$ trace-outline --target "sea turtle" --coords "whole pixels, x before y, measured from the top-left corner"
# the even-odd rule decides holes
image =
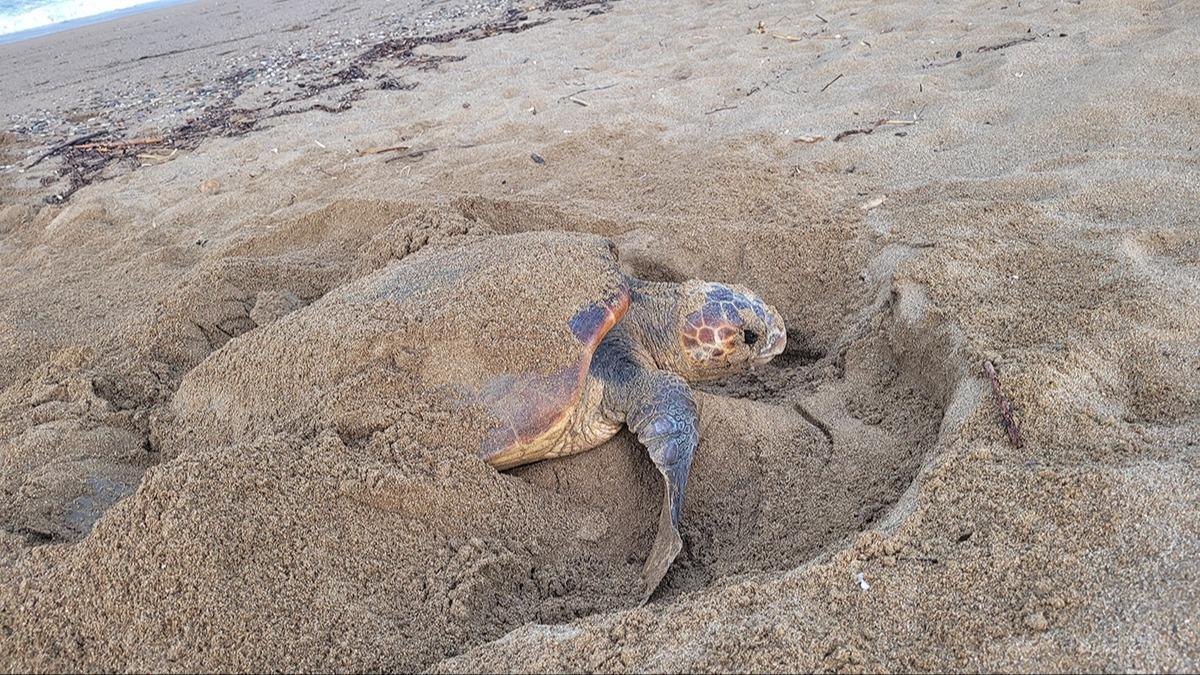
[[[746,287],[696,280],[674,283],[648,282],[621,273],[610,244],[613,291],[578,308],[568,321],[577,359],[549,376],[507,373],[491,378],[476,396],[503,423],[484,441],[482,459],[501,470],[593,449],[627,426],[644,446],[666,483],[656,540],[643,572],[647,597],[655,589],[683,545],[678,531],[689,470],[699,439],[698,408],[689,383],[717,379],[766,363],[784,350],[787,330],[779,313]]]
[[[179,429],[186,430],[188,443],[224,444],[276,431],[310,435],[332,427],[345,439],[366,439],[396,422],[429,411],[481,411],[489,429],[460,434],[478,439],[481,459],[500,470],[594,448],[627,426],[635,433],[664,477],[666,487],[655,544],[643,570],[647,597],[655,588],[682,546],[678,528],[689,467],[698,442],[698,408],[688,382],[718,378],[765,363],[782,351],[787,340],[781,315],[745,287],[693,280],[673,284],[643,281],[621,272],[614,244],[599,236],[561,232],[533,232],[462,239],[454,246],[433,245],[333,291],[317,301],[229,342],[187,374],[172,402]]]

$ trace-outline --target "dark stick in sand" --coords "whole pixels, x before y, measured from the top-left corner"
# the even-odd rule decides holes
[[[844,74],[839,74],[820,89],[820,92],[824,92],[833,84],[843,77]]]
[[[27,166],[25,170],[31,169],[39,164],[45,159],[58,153],[67,148],[84,142],[108,133],[106,130],[101,130],[82,135],[63,142],[52,147]]]
[[[360,157],[365,156],[400,151],[410,150],[412,147],[405,145],[396,145],[398,146],[393,146],[375,149],[374,148],[365,150],[358,153]]]
[[[866,135],[872,133],[881,126],[885,124],[886,120],[880,119],[866,127],[854,129],[846,130],[839,133],[833,138],[833,142],[838,142],[847,137],[858,134],[862,134]]]
[[[436,151],[438,148],[430,148],[413,150],[402,155],[394,156],[385,160],[384,163],[389,163],[400,160],[409,159],[419,159],[429,153]]]
[[[895,119],[880,119],[866,127],[842,131],[833,138],[833,142],[838,142],[847,137],[858,134],[868,135],[874,132],[881,127],[888,125],[893,125],[906,126],[918,123],[915,115],[913,120]]]
[[[991,51],[996,51],[1020,44],[1036,40],[1036,36],[1032,35],[1029,35],[1007,41],[1003,43],[992,45],[982,46],[977,49],[977,53],[981,53]]]
[[[76,146],[82,149],[93,149],[102,151],[113,150],[136,146],[151,145],[159,145],[165,141],[160,137],[147,137],[107,142],[85,143],[77,143]]]
[[[1001,389],[996,371],[993,364],[990,360],[985,360],[982,367],[990,380],[995,399],[1002,416],[1005,428],[1011,441],[1016,448],[1023,448],[1023,443],[1019,428],[1015,420],[1011,405]]]

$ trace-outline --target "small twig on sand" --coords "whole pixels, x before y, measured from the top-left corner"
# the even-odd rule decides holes
[[[815,14],[815,17],[821,21],[823,23],[828,23],[828,20],[827,20],[819,14]]]
[[[401,145],[393,146],[381,148],[369,148],[358,153],[360,157],[390,152],[409,150],[411,146]]]
[[[805,37],[803,36],[796,36],[781,34],[772,34],[773,39],[774,38],[792,42],[804,41]]]
[[[872,133],[882,126],[891,125],[912,125],[918,122],[914,120],[880,119],[866,127],[842,131],[833,138],[834,143],[840,141],[847,137],[858,134],[868,135]]]
[[[829,87],[840,79],[845,75],[843,74],[838,74],[837,76],[823,86],[819,91],[822,92],[826,91]]]
[[[165,140],[160,137],[146,137],[120,141],[88,143],[77,144],[76,147],[82,149],[111,150],[137,146],[162,144]]]
[[[574,96],[569,96],[568,100],[581,106],[586,107],[591,106],[588,102],[584,100]]]
[[[719,107],[704,113],[706,115],[710,115],[720,111],[731,110],[735,109],[739,106],[722,106],[724,107]]]
[[[996,51],[1020,44],[1036,40],[1037,35],[1027,35],[1000,44],[978,47],[977,52],[979,53],[991,51]]]
[[[860,134],[867,135],[872,133],[886,122],[883,118],[866,127],[846,130],[839,133],[833,138],[833,142],[838,142],[850,136]]]
[[[389,163],[404,159],[418,159],[429,153],[434,152],[438,148],[427,148],[425,149],[419,149],[394,157],[384,160],[384,163]]]
[[[1018,425],[1015,420],[1011,405],[1001,389],[995,368],[991,360],[984,360],[983,367],[985,374],[989,377],[996,402],[1002,416],[1004,425],[1010,440],[1016,448],[1023,448],[1023,443]]]
[[[84,142],[108,133],[108,130],[101,130],[79,136],[60,143],[52,147],[37,158],[24,169],[26,170],[31,169],[47,158],[50,157],[67,148]]]

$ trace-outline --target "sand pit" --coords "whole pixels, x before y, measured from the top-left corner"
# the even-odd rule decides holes
[[[361,77],[322,92],[345,109],[283,115],[242,136],[208,138],[166,160],[114,163],[60,205],[42,199],[69,180],[55,158],[0,180],[0,606],[0,668],[7,670],[861,671],[866,670],[1193,670],[1199,666],[1197,444],[1200,433],[1200,186],[1191,138],[1197,136],[1196,19],[1185,4],[1103,2],[1022,7],[835,4],[802,18],[789,7],[680,3],[649,8],[625,2],[532,9],[520,31],[425,45],[401,59],[370,61]],[[509,340],[529,339],[528,364],[552,364],[561,318],[541,314],[600,292],[587,250],[611,240],[624,273],[659,282],[699,278],[747,285],[780,310],[790,330],[787,351],[757,371],[700,387],[701,440],[684,509],[684,549],[650,602],[640,606],[639,573],[654,536],[662,479],[628,431],[587,453],[497,473],[477,457],[488,422],[428,389],[487,342],[452,330],[483,317]],[[356,299],[402,269],[412,290],[449,267],[422,263],[460,250],[465,265],[475,242],[519,242],[499,283],[447,293],[426,322],[366,310]],[[206,43],[190,52],[141,60],[138,46],[107,45],[131,78],[182,86],[172,74],[226,48]],[[1022,424],[1023,448],[1010,443],[981,365],[991,360]],[[307,29],[276,30],[260,46],[263,62],[283,63],[279,45],[323,54]],[[0,139],[4,164],[44,151],[28,128]],[[237,99],[247,106],[295,94],[260,81]],[[223,3],[197,2],[175,19],[201,26]],[[563,303],[540,303],[517,281],[536,277]],[[321,31],[374,17],[303,18]],[[172,129],[166,108],[127,122]],[[537,250],[560,251],[542,267]]]
[[[392,263],[268,324],[248,323],[231,341],[192,368],[152,425],[153,451],[126,432],[143,463],[160,460],[138,490],[77,545],[43,549],[62,558],[37,576],[31,598],[72,584],[53,580],[60,574],[96,579],[95,596],[61,598],[67,632],[58,640],[97,640],[97,647],[63,657],[100,665],[120,651],[111,638],[126,634],[134,610],[142,637],[125,662],[136,668],[200,668],[218,662],[234,668],[281,660],[295,667],[417,667],[530,621],[549,623],[638,605],[641,568],[653,537],[661,480],[639,445],[627,433],[586,455],[536,464],[500,476],[476,457],[488,422],[436,397],[429,386],[448,377],[434,356],[448,349],[461,355],[482,336],[461,331],[455,320],[481,295],[470,286],[430,317],[401,316],[369,329],[375,310],[354,304],[394,290],[397,270],[421,268],[426,255]],[[795,347],[759,372],[715,386],[702,399],[702,443],[687,504],[686,549],[657,595],[664,601],[734,575],[795,567],[884,515],[902,498],[936,439],[946,396],[894,362],[896,325],[887,293],[878,293],[838,343]],[[512,260],[535,256],[541,241],[584,254],[604,239],[546,233],[514,234]],[[69,512],[19,527],[30,543],[78,541],[88,527],[58,534],[74,522]],[[389,660],[338,662],[312,633],[330,630]],[[232,649],[220,638],[235,616],[247,632],[269,622],[279,651],[266,650],[258,639]],[[444,224],[463,242],[477,240],[456,208],[404,210]],[[230,250],[244,269],[270,269],[270,247],[242,243]],[[591,297],[603,275],[596,271],[555,291]],[[398,246],[420,228],[408,214],[387,228]],[[524,302],[512,304],[497,335],[521,326]],[[505,306],[522,288],[501,287],[489,306]],[[93,483],[102,475],[92,463],[70,463]],[[274,622],[292,606],[308,609],[282,625]],[[87,382],[86,363],[76,360],[70,377]],[[385,615],[363,625],[345,611]],[[66,491],[50,495],[74,505],[81,499]],[[199,633],[184,638],[172,627],[186,624]],[[541,360],[553,362],[553,334]],[[13,612],[37,612],[11,598]],[[208,606],[212,593],[226,595],[220,604]],[[84,446],[88,437],[59,439]],[[567,322],[546,320],[547,330]]]

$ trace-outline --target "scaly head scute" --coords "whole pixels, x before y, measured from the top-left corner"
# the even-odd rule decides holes
[[[680,341],[690,372],[684,376],[690,379],[710,379],[766,363],[783,351],[786,343],[786,331],[783,320],[777,311],[748,289],[740,286],[698,281],[685,283],[682,292]]]

